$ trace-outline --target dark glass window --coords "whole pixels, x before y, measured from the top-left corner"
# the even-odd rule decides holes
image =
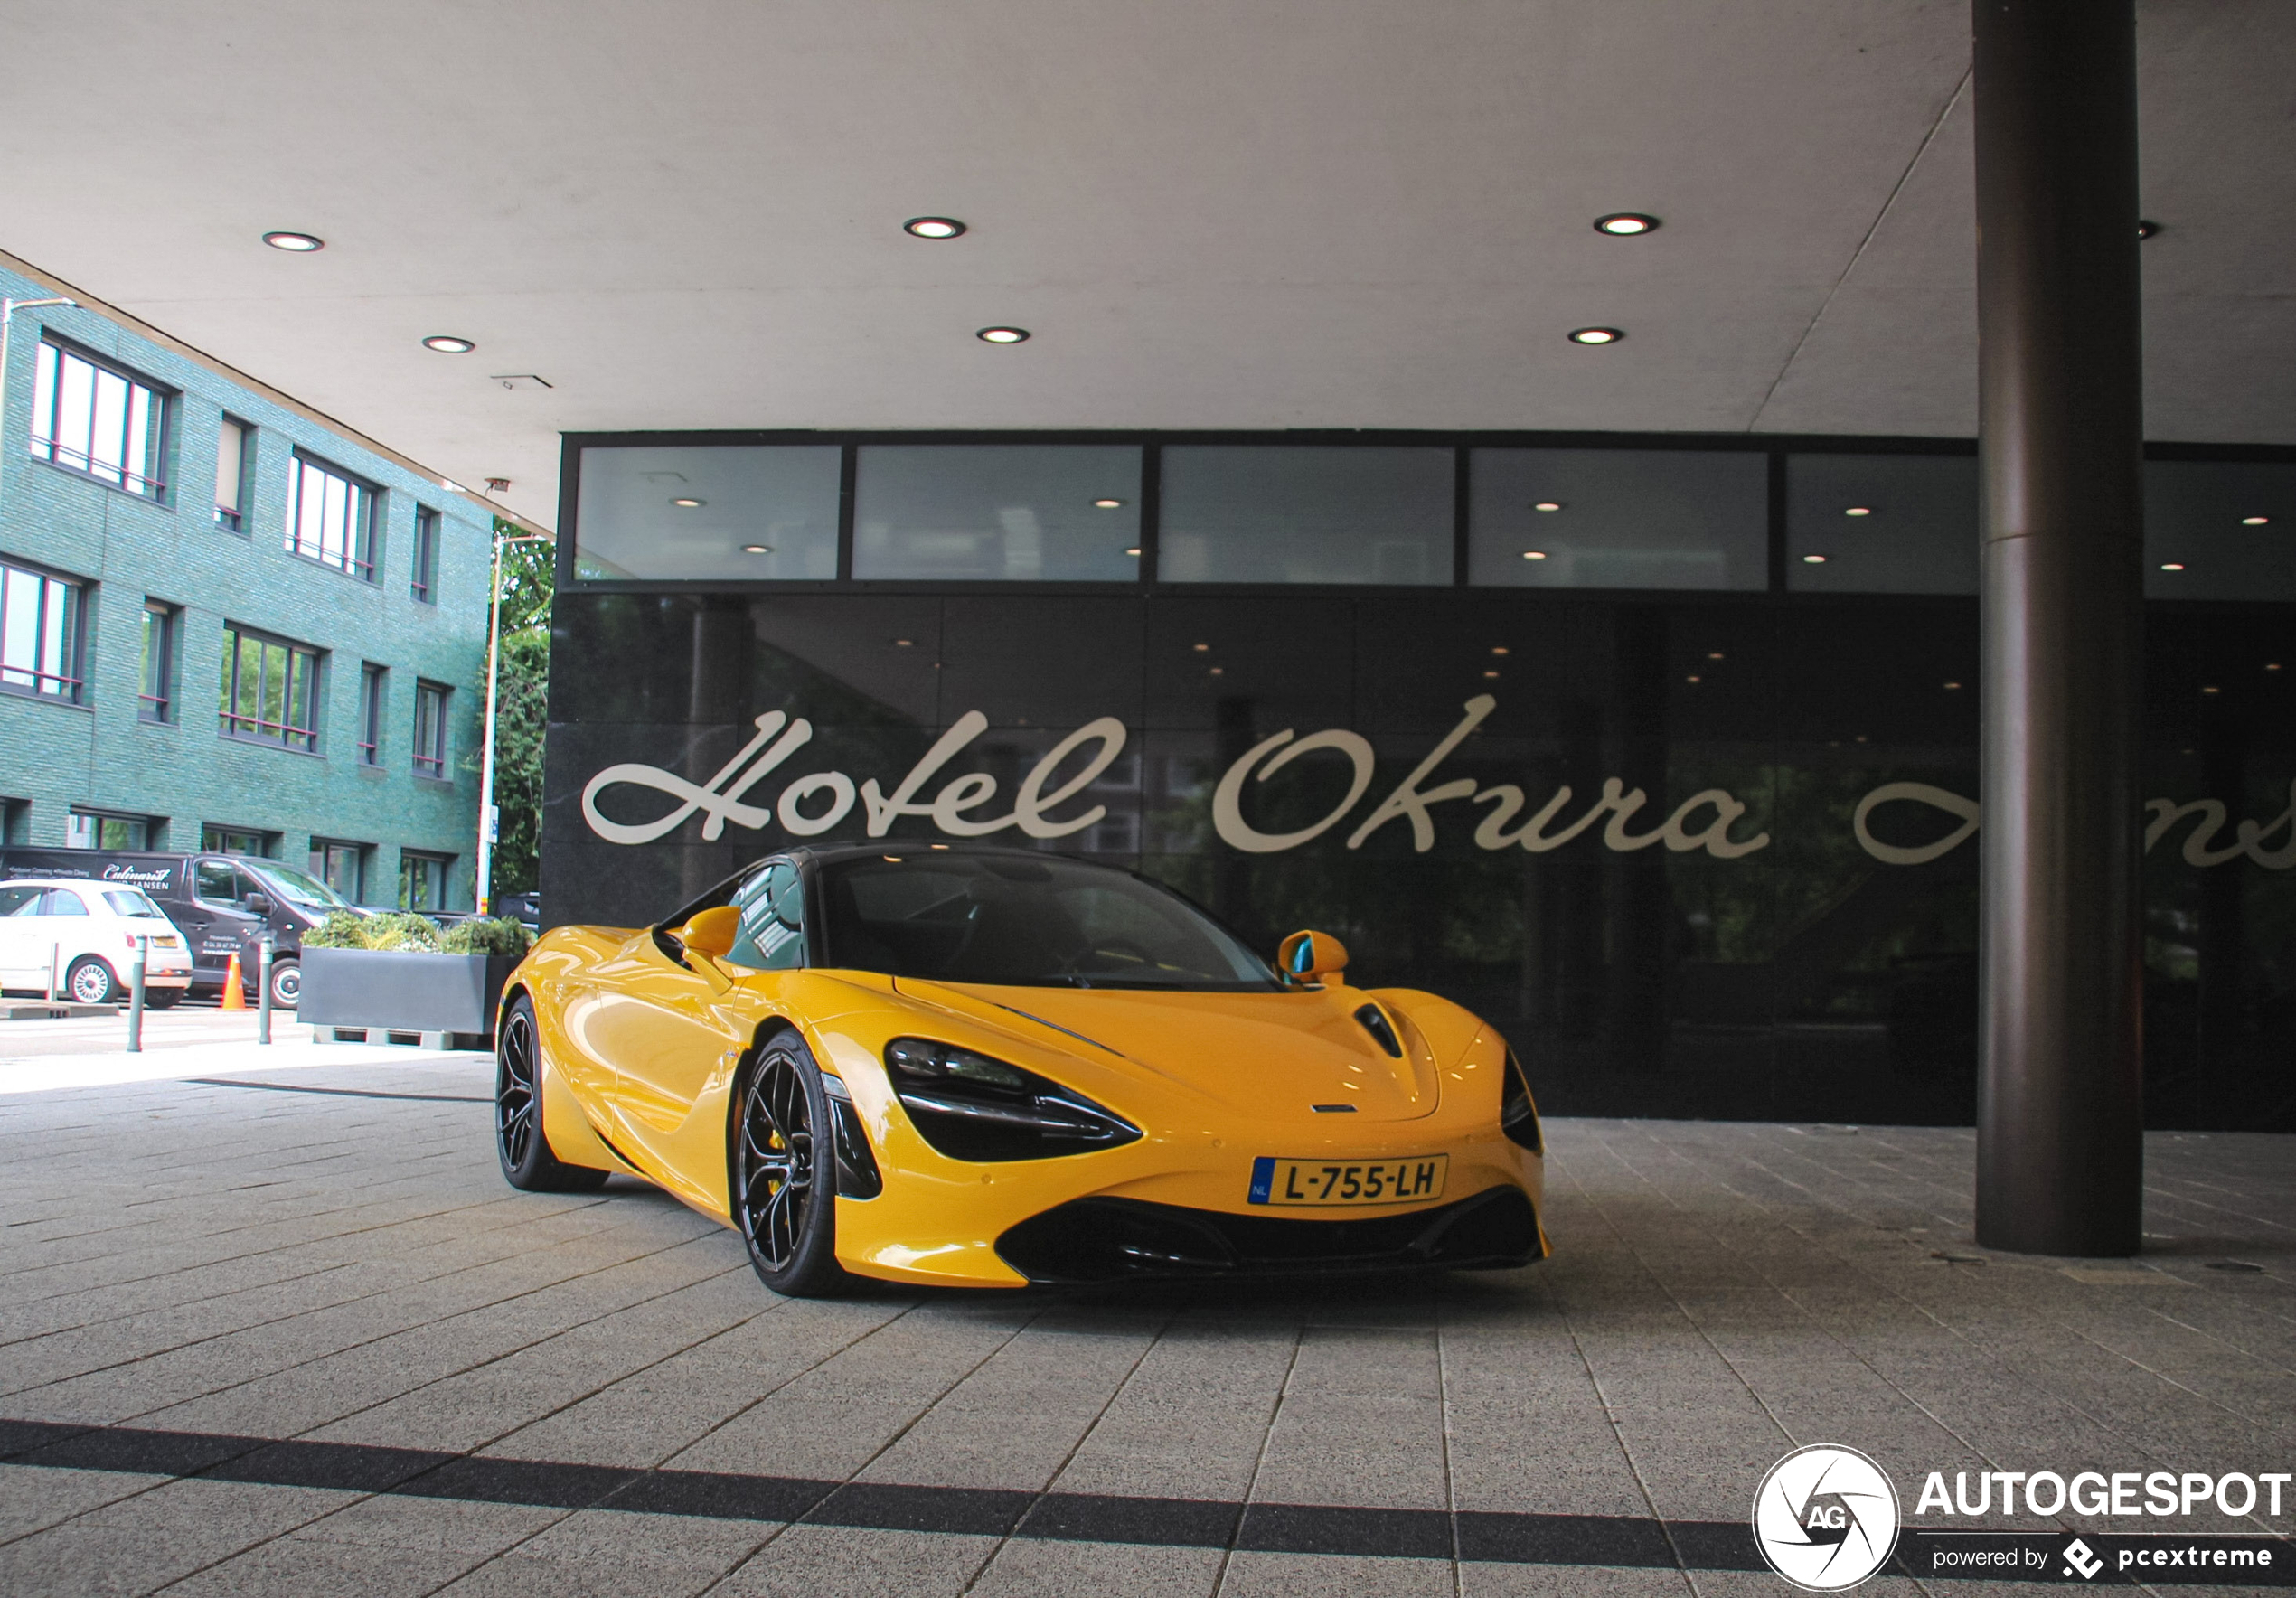
[[[33,457],[82,474],[108,485],[153,500],[163,500],[168,395],[143,380],[43,338],[37,350],[30,440]]]
[[[254,427],[226,415],[222,418],[219,437],[215,501],[215,517],[218,524],[235,531],[242,531],[253,460]]]
[[[441,521],[440,512],[428,507],[418,506],[414,517],[411,588],[412,597],[421,603],[437,604],[437,567]]]
[[[147,598],[143,608],[139,719],[165,724],[175,719],[174,689],[181,613],[176,606]]]
[[[78,582],[0,562],[0,689],[72,703],[81,702],[84,686],[81,670],[83,634],[82,587]]]
[[[1788,588],[1798,592],[1974,594],[1979,567],[1977,462],[1973,456],[1895,455],[1815,454],[1788,458]]]
[[[1764,589],[1768,586],[1767,456],[1755,453],[1576,449],[1473,449],[1470,463],[1471,582],[1479,586],[1627,589]]]
[[[271,854],[275,835],[259,831],[236,827],[226,824],[208,823],[202,825],[201,849],[205,851],[257,858],[267,858]]]
[[[754,969],[778,970],[801,968],[805,963],[802,882],[795,868],[787,861],[772,861],[757,870],[735,891],[729,902],[739,915],[739,933],[729,958],[734,963]]]
[[[91,811],[72,811],[67,817],[66,846],[71,848],[139,851],[153,847],[156,828],[151,818]]]
[[[1040,581],[1131,581],[1139,575],[1141,449],[1135,446],[869,446],[858,450],[853,575],[857,578]]]
[[[418,776],[446,781],[448,740],[447,707],[450,690],[441,685],[419,681],[417,687],[414,728],[413,767]]]
[[[2296,597],[2296,465],[2274,463],[2151,461],[2145,467],[2146,591],[2148,597],[2227,600],[2288,600]]]
[[[1449,585],[1453,578],[1454,455],[1443,447],[1384,447],[1192,446],[1167,447],[1162,454],[1159,580],[1169,582]]]
[[[402,849],[400,856],[398,904],[402,910],[434,910],[444,909],[452,858]]]
[[[316,717],[319,651],[227,624],[221,665],[221,729],[227,737],[276,744],[305,752],[316,753],[318,736]]]
[[[379,493],[372,485],[298,453],[291,463],[286,517],[285,547],[293,553],[370,582],[374,579],[373,540]]]
[[[370,845],[314,838],[309,853],[309,871],[345,901],[356,904],[363,899],[365,863]]]
[[[836,576],[842,452],[834,446],[590,446],[581,452],[579,481],[577,576],[583,580],[663,579],[831,579]]]
[[[365,662],[362,667],[361,694],[359,709],[360,733],[357,744],[359,764],[367,766],[379,766],[388,679],[386,667]]]

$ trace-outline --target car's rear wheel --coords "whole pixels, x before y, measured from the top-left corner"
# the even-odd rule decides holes
[[[499,1160],[505,1178],[513,1188],[530,1191],[574,1192],[595,1190],[605,1183],[609,1172],[560,1161],[551,1152],[543,1129],[542,1067],[532,1004],[522,993],[513,1001],[501,1025],[497,1040],[496,1137]]]
[[[756,1273],[769,1289],[789,1297],[819,1297],[837,1292],[852,1280],[836,1262],[833,1133],[829,1102],[817,1067],[798,1036],[786,1031],[764,1044],[735,1101],[730,1179],[732,1212]]]
[[[66,981],[66,987],[71,998],[77,1002],[88,1004],[111,1003],[120,996],[121,986],[110,966],[99,956],[84,955],[71,964]]]

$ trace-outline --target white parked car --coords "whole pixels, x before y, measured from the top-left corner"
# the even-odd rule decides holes
[[[52,973],[60,996],[85,1004],[125,1000],[136,936],[146,938],[146,1002],[155,1009],[174,1005],[192,985],[193,957],[183,937],[151,898],[133,886],[67,879],[15,879],[0,883],[0,988],[47,993]]]

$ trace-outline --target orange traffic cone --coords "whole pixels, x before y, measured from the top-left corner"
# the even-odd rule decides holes
[[[228,1011],[244,1011],[248,1007],[243,990],[243,977],[239,954],[235,952],[231,954],[222,991],[221,1008]]]

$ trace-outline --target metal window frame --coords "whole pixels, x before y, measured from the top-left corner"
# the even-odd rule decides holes
[[[380,768],[381,765],[381,747],[387,692],[388,667],[373,662],[362,662],[359,710],[361,736],[354,745],[358,751],[358,764],[362,767]]]
[[[219,736],[235,741],[259,744],[313,757],[320,756],[321,682],[326,651],[267,631],[228,620],[222,625],[230,680],[219,715]],[[294,706],[295,664],[298,659],[307,662],[306,708],[310,725],[305,726],[285,719],[273,723],[260,715],[268,655],[256,682],[257,714],[251,717],[237,712],[241,681],[240,639],[252,640],[261,646],[283,648],[288,656],[287,678],[281,693],[283,714],[291,714]]]
[[[372,586],[378,581],[386,491],[381,485],[321,456],[296,446],[290,456],[288,490],[286,501],[283,548],[292,557]],[[324,553],[324,546],[307,547],[301,539],[300,518],[305,468],[335,479],[364,496],[365,512],[357,519],[355,547],[347,542],[344,559],[339,561]]]
[[[255,475],[255,457],[258,429],[255,424],[227,411],[221,414],[221,429],[237,429],[241,437],[238,491],[240,504],[236,510],[228,510],[219,503],[214,508],[216,526],[245,537],[250,531],[250,503]]]
[[[123,410],[121,482],[115,482],[95,467],[93,457],[32,432],[28,419],[27,437],[33,460],[148,503],[173,509],[168,472],[182,390],[158,382],[43,325],[36,345],[54,350],[60,357],[71,357],[130,385],[132,403]],[[147,476],[126,465],[127,417],[133,414],[132,390],[138,389],[149,395],[155,409],[150,454],[157,476]],[[56,366],[50,415],[52,435],[61,406],[63,371],[60,358]],[[39,411],[37,347],[30,418],[36,420]],[[57,457],[59,450],[79,457],[82,465]]]
[[[151,725],[174,725],[178,719],[180,698],[174,693],[179,663],[183,606],[146,596],[142,609],[146,621],[145,647],[138,695],[138,719]],[[149,627],[154,617],[161,624],[157,685],[161,691],[154,694],[149,644]]]
[[[400,909],[444,909],[453,864],[458,856],[402,846],[400,852],[398,900]],[[409,866],[417,862],[436,868],[436,902],[427,906],[418,906],[409,902],[411,897],[409,893]]]
[[[418,503],[414,511],[410,596],[417,602],[433,606],[437,604],[437,570],[443,512],[438,509]]]
[[[363,903],[366,898],[366,881],[368,862],[376,846],[372,842],[314,834],[309,841],[306,866],[315,863],[318,868],[310,873],[330,886],[325,869],[326,855],[337,850],[351,851],[354,861],[355,888],[353,891],[343,895],[354,904]]]
[[[1575,588],[1535,590],[1554,598],[1733,600],[1763,599],[1789,604],[1837,603],[1846,596],[1792,592],[1787,579],[1785,462],[1793,455],[1840,454],[1974,456],[1971,438],[1921,436],[1495,430],[1331,429],[1258,430],[1047,429],[687,429],[562,434],[555,582],[560,592],[981,594],[1089,596],[1158,593],[1322,596],[1418,595],[1473,588],[1482,593],[1520,590],[1475,586],[1468,580],[1470,463],[1473,450],[1498,448],[1651,450],[1750,454],[1766,456],[1767,587],[1728,590]],[[1162,450],[1168,446],[1438,447],[1455,450],[1453,570],[1450,582],[1404,586],[1372,584],[1167,583],[1161,578]],[[855,579],[851,574],[859,448],[871,445],[1138,445],[1143,451],[1140,533],[1143,553],[1136,578],[1105,582],[899,579]],[[589,448],[772,446],[838,446],[842,453],[838,577],[833,579],[582,579],[579,575],[581,454]],[[2216,445],[2158,440],[2146,446],[2146,459],[2296,464],[2296,445]]]
[[[413,769],[416,776],[430,781],[451,781],[447,773],[449,749],[447,706],[453,687],[418,677],[413,720]],[[424,737],[427,702],[430,708],[429,725],[431,750],[426,750]]]
[[[0,575],[11,571],[37,580],[42,584],[33,650],[33,683],[28,686],[0,680],[0,692],[45,703],[83,708],[87,706],[86,653],[90,609],[97,585],[93,581],[12,556],[0,556]],[[73,592],[67,640],[59,663],[69,669],[61,672],[45,672],[38,663],[44,657],[48,621],[47,587],[58,585]],[[0,652],[4,652],[6,623],[5,608],[0,606]],[[40,685],[51,682],[62,685],[62,691],[52,691]],[[6,667],[0,671],[14,672],[21,668]]]

